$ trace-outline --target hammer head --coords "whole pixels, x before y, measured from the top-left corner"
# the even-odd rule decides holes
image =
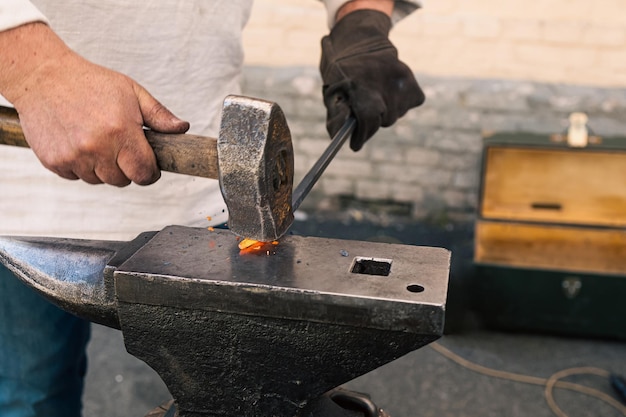
[[[233,95],[226,97],[222,111],[221,125],[217,143],[220,188],[229,212],[229,229],[237,235],[261,241],[275,240],[282,236],[293,222],[292,197],[294,166],[294,158],[290,132],[283,112],[276,103],[263,100]]]

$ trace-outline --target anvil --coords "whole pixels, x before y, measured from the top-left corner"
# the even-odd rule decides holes
[[[170,226],[158,232],[145,232],[131,242],[93,241],[74,239],[17,237],[0,237],[0,261],[20,278],[63,309],[95,322],[122,330],[127,351],[148,364],[159,374],[172,394],[180,417],[231,416],[299,416],[306,404],[330,390],[438,339],[442,334],[451,253],[441,248],[308,237],[292,235],[249,251],[239,251],[236,238],[229,231]]]

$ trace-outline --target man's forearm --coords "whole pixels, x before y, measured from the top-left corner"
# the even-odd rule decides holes
[[[344,5],[340,7],[336,14],[335,23],[341,20],[345,16],[353,11],[366,9],[371,10],[376,10],[384,13],[391,17],[394,8],[395,0],[355,0],[351,1],[347,1]]]
[[[416,10],[421,7],[422,0],[354,0],[350,1],[342,0],[321,0],[325,5],[327,13],[327,20],[328,26],[331,30],[336,23],[347,14],[355,10],[364,9],[378,10],[391,16],[392,23],[396,23]]]
[[[44,22],[33,22],[0,32],[0,93],[11,102],[15,103],[29,88],[28,80],[34,73],[48,62],[60,59],[69,52],[69,48],[62,41]]]

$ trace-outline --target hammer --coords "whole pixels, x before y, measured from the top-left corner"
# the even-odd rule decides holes
[[[219,135],[217,139],[189,134],[164,134],[148,130],[144,131],[146,138],[153,149],[160,169],[164,171],[214,179],[219,179],[221,191],[229,211],[229,229],[236,235],[264,242],[276,240],[286,232],[293,222],[293,214],[346,139],[351,135],[355,122],[351,118],[335,137],[327,149],[293,193],[294,158],[290,132],[283,112],[277,104],[269,101],[241,96],[228,95],[224,100]],[[15,110],[0,106],[0,144],[28,147]]]

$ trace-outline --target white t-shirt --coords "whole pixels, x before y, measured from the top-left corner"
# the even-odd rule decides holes
[[[239,79],[243,62],[241,35],[251,10],[252,0],[151,0],[145,1],[109,0],[34,0],[3,0],[0,4],[0,31],[28,21],[47,20],[52,28],[73,49],[91,61],[129,75],[178,116],[191,123],[190,133],[216,137],[219,127],[220,111],[225,95],[240,93]],[[31,150],[0,145],[0,235],[30,235],[120,240],[129,240],[144,231],[159,230],[168,225],[209,226],[208,216],[214,224],[227,221],[227,214],[217,180],[198,178],[164,172],[158,182],[145,188],[133,184],[124,188],[65,180],[44,169]],[[396,5],[395,21],[418,7],[417,1],[398,1]],[[326,0],[330,24],[337,9],[345,0]]]

